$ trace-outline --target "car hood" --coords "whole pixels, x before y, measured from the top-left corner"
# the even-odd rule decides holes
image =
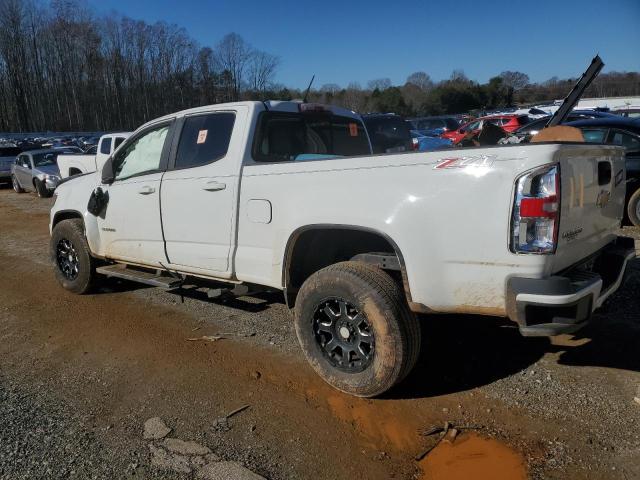
[[[48,165],[44,166],[39,166],[34,169],[34,174],[40,173],[44,173],[44,174],[60,176],[60,173],[57,165]]]

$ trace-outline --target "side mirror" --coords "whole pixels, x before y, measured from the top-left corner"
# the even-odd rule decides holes
[[[112,157],[109,157],[103,166],[101,175],[101,179],[103,184],[110,184],[114,182],[115,176],[113,169],[113,161]]]

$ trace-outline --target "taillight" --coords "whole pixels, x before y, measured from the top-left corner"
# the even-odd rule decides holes
[[[524,253],[545,254],[554,253],[556,248],[559,221],[560,203],[560,173],[558,164],[539,168],[526,173],[516,180],[516,186],[511,227],[511,250],[515,253]]]
[[[415,151],[419,150],[419,140],[416,138],[412,138],[412,150],[416,150]]]

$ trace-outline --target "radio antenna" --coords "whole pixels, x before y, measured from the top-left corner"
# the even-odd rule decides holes
[[[315,78],[315,74],[314,74],[306,90],[302,101],[305,103],[307,102],[307,98],[311,87]]]

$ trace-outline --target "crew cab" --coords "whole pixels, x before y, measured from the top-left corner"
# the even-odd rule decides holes
[[[118,133],[112,133],[103,135],[99,140],[95,154],[67,154],[58,156],[58,165],[62,178],[66,178],[70,176],[94,172],[100,170],[107,159],[130,134],[129,132],[122,132]]]
[[[370,141],[359,114],[339,108],[299,102],[241,102],[194,108],[154,120],[137,129],[106,162],[101,172],[76,177],[59,184],[50,217],[51,261],[62,287],[79,294],[90,292],[102,276],[125,278],[171,289],[192,285],[242,294],[259,289],[281,290],[293,312],[296,333],[308,361],[324,380],[344,392],[365,397],[380,395],[407,376],[419,356],[421,314],[450,313],[492,315],[510,318],[524,335],[545,336],[577,331],[621,284],[628,260],[635,256],[633,240],[618,236],[625,197],[624,151],[621,147],[579,143],[545,143],[482,148],[460,148],[439,152],[407,152],[372,155]]]

